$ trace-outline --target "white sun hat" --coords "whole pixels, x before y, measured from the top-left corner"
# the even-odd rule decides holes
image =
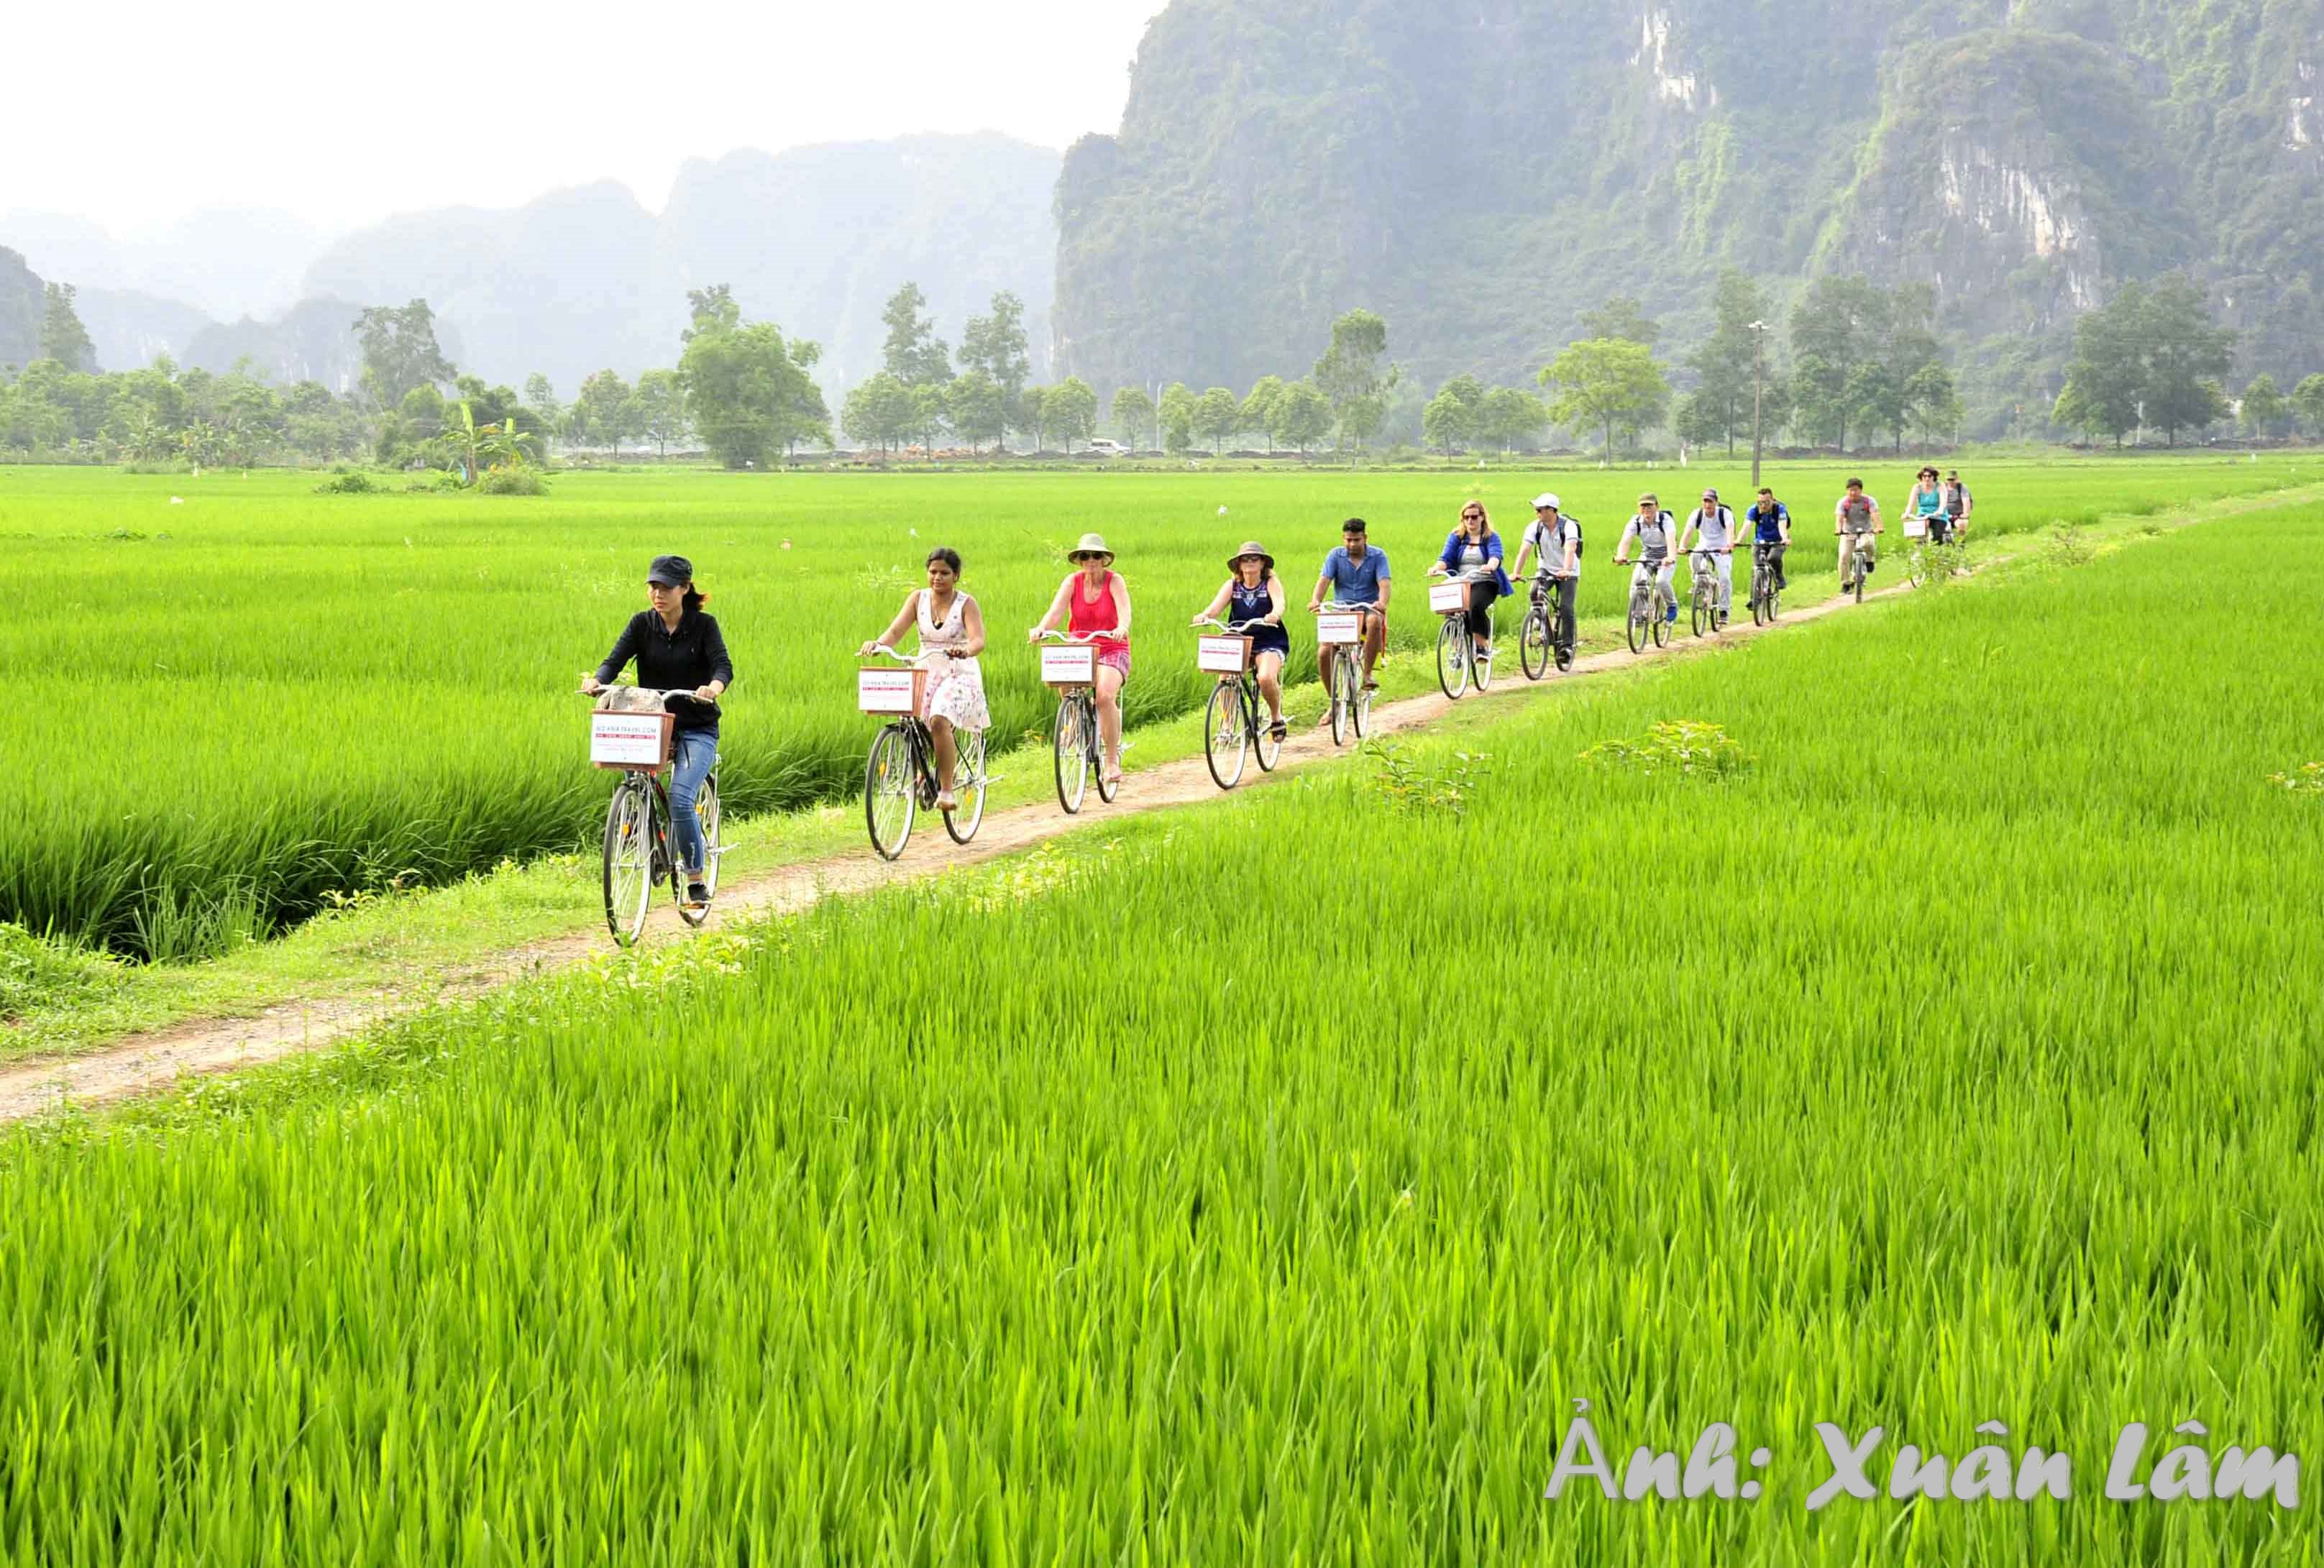
[[[1545,493],[1534,499],[1532,505],[1536,510],[1546,508],[1562,510],[1561,499],[1554,493]]]

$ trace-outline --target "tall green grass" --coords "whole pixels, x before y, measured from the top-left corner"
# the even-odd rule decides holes
[[[401,1029],[385,1047],[124,1124],[17,1135],[0,1146],[0,1551],[15,1562],[1713,1563],[2314,1561],[2324,1164],[2316,1143],[2324,814],[2268,777],[2314,757],[2315,618],[2251,619],[2251,585],[2324,544],[2324,512],[2211,525],[2065,568],[1987,580],[1536,703],[1523,717],[1408,747],[1407,770],[1480,779],[1462,816],[1405,808],[1360,764],[1071,841],[989,872],[821,909],[762,938],[540,986]],[[2075,1460],[2071,1503],[1802,1506],[1822,1474],[1816,1420],[1904,1441],[1960,1456],[1982,1421]],[[1774,1451],[1759,1504],[1541,1498],[1575,1398],[1588,1398],[1618,1471],[1639,1443],[1681,1451],[1713,1420]],[[2116,1428],[2186,1421],[2306,1459],[2302,1506],[2110,1504],[2098,1495]],[[1602,767],[1580,753],[1672,719],[1720,725],[1754,760],[1719,781]]]
[[[867,732],[853,707],[849,654],[891,616],[933,544],[959,547],[997,642],[986,669],[1000,734],[1011,739],[1045,724],[1052,704],[1016,639],[1046,608],[1071,541],[1087,529],[1107,533],[1135,590],[1141,643],[1127,699],[1134,724],[1192,709],[1204,694],[1180,629],[1223,580],[1225,555],[1255,532],[1275,550],[1299,606],[1343,516],[1366,514],[1406,584],[1395,640],[1416,647],[1434,635],[1419,581],[1466,495],[1488,500],[1512,550],[1536,491],[1554,485],[1590,529],[1582,614],[1601,622],[1618,614],[1624,576],[1606,563],[1641,483],[1655,484],[1682,513],[1708,478],[1739,498],[1745,471],[1702,465],[1682,473],[1316,475],[1252,473],[863,475],[569,475],[540,501],[396,494],[318,497],[300,475],[139,476],[71,468],[0,471],[0,586],[14,608],[0,634],[12,698],[0,714],[0,752],[21,760],[19,808],[0,817],[0,917],[151,956],[240,940],[395,878],[433,881],[583,841],[605,789],[583,762],[581,706],[567,695],[641,602],[644,563],[672,549],[696,559],[741,668],[724,742],[725,802],[746,813],[832,798],[857,786]],[[2297,459],[2069,465],[1977,473],[1985,534],[2288,484]],[[1825,516],[1843,473],[1831,466],[1772,475],[1798,509],[1804,540],[1794,566],[1810,585],[1830,571]],[[1889,505],[1901,504],[1904,465],[1867,470]],[[1298,635],[1294,674],[1312,667],[1312,643]]]

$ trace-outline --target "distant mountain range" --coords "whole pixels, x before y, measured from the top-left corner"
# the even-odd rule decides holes
[[[626,375],[677,361],[689,290],[727,282],[747,314],[824,346],[817,378],[836,392],[879,368],[882,305],[903,281],[918,281],[947,340],[1001,289],[1023,300],[1038,375],[1045,374],[1056,234],[1051,206],[1061,155],[989,133],[805,147],[776,154],[746,150],[685,165],[659,217],[614,182],[552,192],[516,209],[443,208],[410,214],[329,241],[274,214],[204,214],[175,227],[175,254],[114,241],[88,223],[33,213],[0,217],[0,243],[23,252],[36,275],[80,286],[80,311],[106,369],[142,365],[159,354],[218,372],[247,355],[281,376],[345,383],[358,367],[346,327],[361,306],[429,300],[447,352],[462,369],[516,386],[538,370],[569,398],[587,374],[608,367]]]

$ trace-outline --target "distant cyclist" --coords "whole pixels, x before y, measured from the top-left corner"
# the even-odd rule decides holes
[[[1374,670],[1385,646],[1388,609],[1393,585],[1387,553],[1368,543],[1368,526],[1364,519],[1351,516],[1342,524],[1342,544],[1330,552],[1323,563],[1308,607],[1311,613],[1320,612],[1327,592],[1341,604],[1373,604],[1379,613],[1364,616],[1364,690],[1377,690]]]
[[[1674,513],[1660,506],[1656,493],[1650,492],[1639,495],[1637,512],[1628,521],[1613,558],[1616,565],[1628,564],[1633,543],[1637,547],[1637,565],[1632,576],[1633,595],[1646,592],[1651,582],[1658,579],[1666,601],[1666,621],[1676,621],[1676,600],[1673,585],[1679,530]]]
[[[1784,570],[1784,558],[1791,542],[1791,516],[1786,506],[1776,499],[1771,487],[1760,487],[1756,503],[1747,512],[1745,521],[1751,531],[1756,551],[1766,558],[1777,592],[1789,588]]]
[[[1944,498],[1937,470],[1932,466],[1920,470],[1904,505],[1908,533],[1925,535],[1932,544],[1945,544],[1950,530],[1950,520],[1944,510]]]
[[[1698,549],[1711,554],[1717,582],[1717,616],[1723,623],[1730,613],[1733,576],[1732,550],[1736,534],[1735,519],[1731,508],[1721,503],[1716,488],[1708,488],[1703,492],[1699,507],[1689,516],[1681,547],[1681,554]]]
[[[1838,539],[1838,570],[1843,586],[1847,582],[1852,553],[1860,546],[1866,555],[1866,576],[1869,577],[1877,565],[1877,548],[1873,539],[1885,530],[1877,501],[1867,494],[1861,478],[1849,478],[1835,510],[1835,532]]]
[[[1190,622],[1195,626],[1218,619],[1222,609],[1228,612],[1224,622],[1237,632],[1251,638],[1254,671],[1259,690],[1269,708],[1271,737],[1279,742],[1287,734],[1281,703],[1281,673],[1289,651],[1288,634],[1282,624],[1287,599],[1274,559],[1257,540],[1247,541],[1228,562],[1231,576],[1204,611]]]
[[[1950,521],[1950,531],[1955,540],[1965,540],[1974,503],[1970,490],[1960,479],[1957,470],[1949,470],[1943,482],[1944,511]]]
[[[1466,622],[1480,664],[1489,666],[1491,659],[1491,608],[1497,597],[1515,592],[1503,567],[1503,546],[1481,502],[1471,500],[1463,505],[1459,526],[1450,534],[1439,561],[1426,575],[1471,582]]]
[[[581,683],[581,690],[594,696],[604,690],[634,659],[640,687],[691,693],[697,701],[668,705],[673,716],[669,799],[671,819],[689,905],[706,906],[709,897],[705,882],[705,844],[695,807],[699,789],[715,764],[721,717],[717,701],[735,676],[717,621],[703,610],[708,596],[695,589],[692,563],[684,557],[665,554],[652,560],[647,581],[650,607],[631,618],[601,667]]]
[[[1511,575],[1515,581],[1523,581],[1529,555],[1536,559],[1538,576],[1551,586],[1555,600],[1555,643],[1571,658],[1575,643],[1575,606],[1583,535],[1578,521],[1563,514],[1560,496],[1546,492],[1533,502],[1536,516],[1523,532],[1519,555]]]

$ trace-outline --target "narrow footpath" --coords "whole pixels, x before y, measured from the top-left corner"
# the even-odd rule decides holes
[[[0,1070],[0,1123],[19,1121],[66,1106],[90,1107],[164,1089],[189,1076],[226,1073],[326,1047],[373,1025],[445,1001],[457,1001],[604,955],[611,941],[601,924],[552,942],[512,950],[465,982],[387,1001],[330,1001],[276,1007],[254,1017],[189,1021],[84,1055],[31,1058]],[[853,895],[1009,855],[1057,836],[1127,816],[1223,799],[1199,755],[1130,772],[1114,804],[1102,803],[1093,788],[1079,815],[1065,816],[1053,799],[988,816],[970,846],[954,846],[942,832],[917,833],[900,861],[885,862],[871,849],[781,869],[722,887],[710,927],[742,918],[797,914],[828,898]],[[1672,658],[1698,655],[1813,622],[1849,606],[1838,597],[1787,612],[1774,628],[1736,623],[1718,636],[1695,640],[1682,623],[1670,647],[1635,656],[1623,648],[1579,659],[1570,671],[1529,683],[1517,667],[1515,635],[1504,635],[1493,689],[1463,696],[1462,705],[1510,703],[1570,682]],[[1326,726],[1296,726],[1272,775],[1250,767],[1237,793],[1298,769],[1354,754],[1356,744],[1334,748]],[[1375,737],[1425,729],[1455,706],[1438,692],[1375,707],[1370,733]],[[659,904],[642,940],[645,945],[683,940],[689,936],[669,904]],[[1912,591],[1900,584],[1866,595],[1868,602]]]

